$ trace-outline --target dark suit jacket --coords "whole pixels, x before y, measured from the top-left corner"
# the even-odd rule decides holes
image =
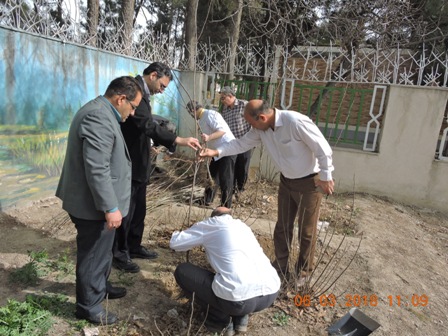
[[[158,123],[153,122],[150,103],[150,95],[144,94],[142,99],[135,112],[134,116],[130,116],[125,122],[120,125],[132,160],[132,180],[139,182],[145,183],[149,182],[151,163],[150,155],[151,137],[157,143],[162,145],[168,148],[173,144],[177,136],[161,127]],[[140,76],[135,77],[139,82],[144,93],[143,78]]]
[[[176,134],[176,126],[168,119],[158,115],[153,114],[153,121],[156,123],[165,130],[170,132],[174,134]],[[176,144],[172,144],[171,146],[167,148],[169,152],[174,153],[176,150],[177,146]],[[152,146],[157,147],[161,145],[155,141],[153,140]]]
[[[98,220],[105,219],[104,211],[118,207],[124,217],[128,213],[131,189],[131,160],[116,116],[110,103],[104,97],[100,96],[84,105],[76,114],[71,124],[68,137],[67,149],[63,169],[55,195],[63,201],[63,208],[70,214],[78,218],[90,220]]]

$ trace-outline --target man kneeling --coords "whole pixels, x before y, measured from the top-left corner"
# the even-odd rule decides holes
[[[280,279],[249,227],[241,221],[232,217],[230,208],[218,207],[212,212],[211,217],[197,223],[185,231],[173,233],[169,246],[176,251],[186,251],[197,246],[203,246],[210,264],[216,273],[212,272],[189,263],[181,263],[176,269],[174,274],[177,282],[190,298],[194,295],[194,301],[200,305],[206,310],[208,305],[208,312],[205,325],[211,332],[225,332],[225,335],[234,335],[234,330],[242,332],[247,330],[249,313],[258,312],[272,305],[276,298],[280,287]]]

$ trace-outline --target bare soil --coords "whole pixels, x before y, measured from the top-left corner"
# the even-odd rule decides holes
[[[326,328],[356,307],[381,325],[374,335],[447,335],[448,275],[448,216],[432,210],[413,207],[365,194],[344,194],[331,196],[323,201],[321,221],[330,223],[329,229],[319,231],[316,261],[317,267],[309,287],[300,292],[291,285],[284,285],[280,296],[272,307],[251,316],[248,335],[328,335]],[[174,183],[166,190],[155,182],[149,187],[148,200],[149,212],[146,221],[144,245],[159,252],[159,258],[155,260],[134,260],[141,266],[141,272],[131,275],[112,270],[111,279],[114,284],[127,287],[129,293],[123,299],[104,302],[109,310],[119,315],[121,322],[115,326],[99,328],[101,335],[205,335],[198,312],[182,297],[173,277],[173,272],[177,264],[186,260],[186,253],[176,253],[167,248],[172,231],[182,229],[209,214],[211,209],[188,205],[189,188],[181,188]],[[45,294],[56,293],[68,295],[70,308],[74,312],[74,275],[49,274],[40,278],[38,285],[26,287],[10,281],[10,273],[29,262],[29,251],[47,250],[52,259],[66,252],[75,263],[75,228],[62,210],[59,200],[53,197],[40,200],[19,208],[11,208],[0,214],[1,231],[0,264],[0,305],[5,305],[9,297],[22,301],[27,293]],[[268,256],[273,256],[272,232],[276,217],[277,186],[274,182],[249,182],[248,189],[234,202],[234,216],[246,221],[252,228]],[[57,318],[50,335],[77,335],[81,333],[73,327],[76,320],[70,314]],[[203,251],[199,248],[189,252],[190,262],[206,265]],[[304,299],[308,293],[310,301],[300,301],[298,295]]]

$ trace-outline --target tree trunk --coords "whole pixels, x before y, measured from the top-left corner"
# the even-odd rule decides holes
[[[187,60],[188,68],[189,70],[194,71],[196,66],[195,61],[196,61],[197,43],[197,18],[198,0],[188,0],[186,11],[186,19],[185,42],[185,59]]]
[[[87,15],[88,30],[89,38],[89,45],[95,47],[97,47],[98,30],[99,12],[99,0],[88,0]]]
[[[123,0],[121,3],[121,16],[122,22],[121,22],[123,26],[121,30],[121,41],[124,53],[127,55],[132,55],[133,29],[135,0]]]
[[[237,50],[239,38],[241,20],[243,8],[243,0],[237,0],[238,2],[238,6],[236,16],[234,22],[232,34],[231,39],[231,46],[229,62],[228,66],[229,74],[228,79],[232,80],[235,78],[234,74],[236,57],[237,55]]]

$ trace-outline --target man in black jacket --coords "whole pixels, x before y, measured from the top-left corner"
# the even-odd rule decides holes
[[[164,91],[172,78],[171,69],[166,65],[159,62],[153,62],[143,72],[143,76],[136,77],[143,90],[143,97],[133,116],[120,126],[132,160],[132,182],[130,208],[127,216],[123,219],[121,227],[116,232],[113,253],[114,254],[113,265],[120,270],[133,273],[138,272],[140,268],[131,258],[153,259],[158,257],[156,252],[148,250],[141,245],[144,228],[144,222],[146,214],[146,187],[149,181],[151,168],[151,159],[150,154],[151,140],[168,148],[174,144],[182,146],[189,146],[195,150],[200,148],[199,140],[191,137],[185,138],[179,137],[163,128],[157,123],[153,122],[150,103],[150,96]]]

